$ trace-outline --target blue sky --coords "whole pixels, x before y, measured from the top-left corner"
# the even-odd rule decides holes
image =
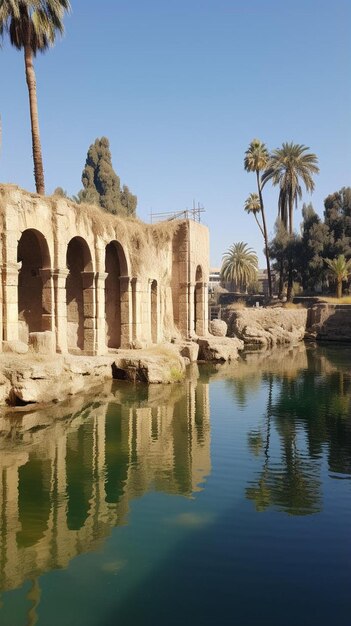
[[[243,170],[243,155],[251,139],[258,136],[272,150],[287,140],[305,144],[318,155],[320,170],[312,200],[317,211],[322,214],[325,195],[351,183],[351,3],[347,0],[169,0],[102,0],[98,3],[81,0],[72,0],[73,13],[65,19],[66,35],[48,54],[37,56],[36,67],[39,109],[47,193],[62,185],[71,195],[81,188],[81,175],[88,147],[99,136],[106,135],[110,140],[114,166],[121,179],[138,197],[138,215],[148,222],[150,211],[176,211],[191,207],[194,199],[205,206],[204,222],[211,228],[211,265],[219,265],[224,251],[234,242],[244,240],[257,251],[263,266],[262,239],[253,218],[245,214],[242,207],[249,192],[255,191],[255,178]],[[0,102],[3,130],[3,144],[0,162],[0,179],[34,191],[28,104],[22,53],[16,51],[6,42],[0,54],[2,85]],[[272,234],[277,210],[277,191],[267,188],[265,195],[269,229]],[[300,220],[300,208],[295,214],[296,226]]]

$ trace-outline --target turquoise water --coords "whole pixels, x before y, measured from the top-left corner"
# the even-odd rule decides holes
[[[222,624],[285,626],[349,626],[351,622],[351,543],[350,539],[351,501],[351,347],[299,348],[292,350],[247,354],[235,365],[191,367],[186,382],[171,386],[136,387],[123,383],[109,385],[90,396],[73,398],[69,403],[48,409],[0,416],[0,626],[85,626],[181,624],[199,626]]]

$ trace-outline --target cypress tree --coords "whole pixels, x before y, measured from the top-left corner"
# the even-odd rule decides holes
[[[85,166],[82,175],[83,190],[78,195],[79,201],[97,205],[111,213],[126,216],[134,216],[137,204],[137,197],[132,194],[126,185],[121,191],[120,179],[113,169],[109,141],[105,136],[100,139],[96,139],[94,143],[90,147],[88,151]]]

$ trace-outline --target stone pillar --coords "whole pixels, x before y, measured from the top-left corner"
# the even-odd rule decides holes
[[[54,329],[53,292],[53,273],[51,269],[40,269],[39,272],[43,283],[42,300],[42,306],[43,310],[42,317],[42,331],[53,331]]]
[[[189,337],[189,284],[186,282],[179,284],[179,314],[178,327],[184,339]]]
[[[96,302],[96,355],[102,355],[107,353],[106,338],[106,329],[105,306],[105,281],[108,275],[106,272],[97,272],[95,276]]]
[[[141,284],[140,279],[135,277],[131,281],[132,315],[132,340],[139,340],[142,334],[141,331]]]
[[[198,336],[204,336],[206,327],[205,324],[205,312],[206,308],[205,306],[206,302],[205,293],[206,284],[201,282],[196,284],[195,289],[196,308],[195,313],[196,317],[195,322],[195,331]]]
[[[18,274],[20,266],[17,262],[14,262],[2,267],[3,304],[3,339],[9,341],[18,339]]]
[[[194,337],[195,333],[195,287],[196,287],[195,283],[190,282],[188,285],[188,338]]]
[[[56,344],[56,351],[64,354],[68,352],[67,329],[67,311],[66,288],[66,280],[69,273],[69,269],[57,269],[52,272],[54,286],[55,316]]]
[[[95,275],[93,271],[81,271],[83,290],[83,299],[84,321],[84,352],[87,354],[92,356],[96,354],[96,318],[95,295],[95,280],[94,282]]]
[[[119,280],[120,280],[120,299],[121,321],[121,348],[129,348],[132,340],[132,314],[131,299],[130,276],[121,276]]]
[[[208,317],[209,313],[208,298],[208,283],[204,282],[203,285],[203,292],[204,312],[204,330],[203,334],[205,337],[208,333]]]

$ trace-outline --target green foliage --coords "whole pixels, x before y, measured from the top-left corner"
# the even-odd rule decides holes
[[[63,21],[64,13],[70,11],[70,4],[69,0],[2,0],[0,3],[0,38],[5,32],[9,34],[11,44],[18,49],[22,49],[29,44],[34,55],[39,51],[44,52],[50,46],[54,44],[57,33],[62,34],[64,30]]]
[[[341,299],[342,293],[342,285],[343,281],[347,280],[351,272],[351,259],[347,260],[343,254],[341,254],[336,258],[332,259],[325,259],[326,264],[327,264],[331,274],[335,281],[337,286],[336,291],[336,297]]]
[[[314,210],[312,204],[306,205],[304,203],[302,213],[303,217],[303,221],[301,225],[301,245],[299,257],[297,263],[302,285],[304,290],[310,292],[314,292],[316,287],[320,287],[325,279],[325,265],[323,259],[329,240],[329,230]]]
[[[258,139],[253,139],[250,144],[248,149],[245,153],[244,163],[244,167],[247,172],[259,172],[266,169],[269,158],[269,154],[265,144]]]
[[[82,175],[82,181],[84,189],[79,192],[76,198],[77,202],[84,202],[100,206],[108,212],[123,216],[135,216],[137,201],[137,197],[130,192],[127,186],[120,187],[120,179],[113,169],[109,141],[105,136],[100,139],[96,139],[94,143],[90,147],[88,151],[85,166]]]
[[[266,169],[269,158],[269,154],[265,144],[258,139],[253,139],[245,153],[244,162],[244,167],[247,172],[254,172],[256,176],[258,194],[250,194],[245,204],[245,210],[252,213],[264,239],[265,248],[264,249],[266,260],[268,280],[268,285],[269,295],[272,296],[272,282],[269,255],[269,247],[266,220],[262,192],[262,185],[260,179],[260,172]],[[262,223],[258,220],[258,211],[261,213]],[[258,210],[258,201],[259,203],[259,211]]]
[[[221,270],[221,277],[224,282],[235,282],[240,287],[246,287],[251,283],[255,281],[257,277],[258,263],[257,254],[243,242],[239,242],[232,245],[229,249],[223,256],[223,262]]]
[[[274,150],[271,155],[268,163],[262,176],[262,184],[264,185],[270,180],[274,186],[279,186],[278,216],[282,221],[286,229],[291,235],[293,232],[293,206],[297,206],[297,202],[302,196],[302,192],[301,181],[308,192],[313,192],[315,184],[311,175],[319,173],[319,169],[317,165],[318,160],[315,154],[307,152],[309,148],[303,145],[284,142],[282,147]]]
[[[327,248],[327,257],[332,258],[342,253],[347,256],[351,256],[351,187],[344,187],[339,191],[331,194],[324,200],[324,221],[329,231],[329,240]]]

